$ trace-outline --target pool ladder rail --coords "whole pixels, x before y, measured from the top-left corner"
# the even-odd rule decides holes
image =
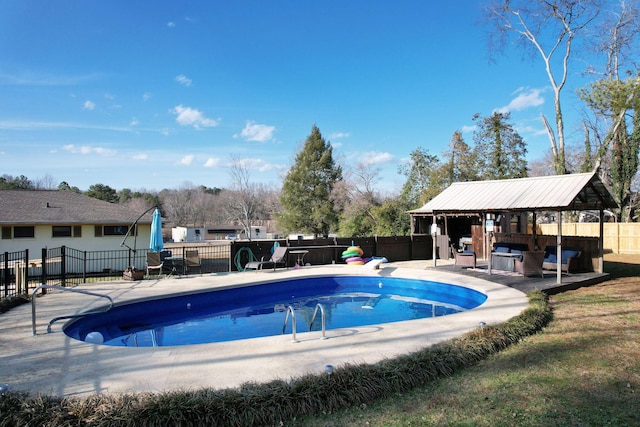
[[[295,308],[291,305],[286,308],[286,314],[282,330],[282,334],[285,334],[286,327],[288,323],[289,317],[291,314],[291,325],[293,342],[298,342],[296,335],[297,324],[296,323]],[[326,318],[324,308],[319,302],[315,307],[312,319],[309,325],[309,330],[311,331],[313,327],[314,322],[316,319],[319,310],[321,314],[321,325],[322,335],[321,339],[327,339],[326,334]]]
[[[97,314],[109,311],[113,306],[113,302],[112,298],[106,295],[96,293],[83,290],[52,285],[43,284],[35,288],[32,293],[31,303],[32,307],[32,328],[33,336],[37,336],[36,329],[36,294],[38,290],[47,288],[50,289],[56,289],[62,291],[78,293],[107,299],[109,303],[107,306],[99,308],[93,311],[90,311],[79,314],[56,317],[49,322],[47,329],[47,333],[51,333],[51,326],[56,322],[63,319],[71,319],[93,314]]]

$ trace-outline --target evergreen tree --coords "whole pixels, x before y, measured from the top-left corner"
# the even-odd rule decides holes
[[[438,194],[442,190],[438,172],[440,165],[438,157],[430,154],[427,149],[420,147],[411,152],[409,161],[398,168],[399,173],[406,176],[407,180],[403,186],[402,191],[400,196],[404,204],[412,209],[419,207]]]
[[[342,180],[342,169],[334,162],[332,145],[324,140],[318,128],[314,125],[301,150],[296,156],[295,163],[288,172],[282,186],[281,199],[283,211],[278,218],[280,227],[285,230],[312,233],[317,236],[326,236],[330,232],[336,230],[338,223],[339,213],[334,210],[334,203],[330,197],[335,184]]]
[[[484,180],[499,179],[522,178],[527,176],[526,145],[524,141],[509,122],[511,114],[507,113],[494,112],[490,117],[483,118],[477,113],[473,119],[478,121],[478,127],[474,133],[475,151],[475,156],[478,163],[478,172],[479,178]]]
[[[597,163],[599,167],[608,153],[609,159],[608,172],[611,183],[613,197],[621,207],[620,221],[629,221],[632,217],[634,207],[632,201],[633,192],[631,186],[639,167],[638,158],[640,151],[640,77],[632,79],[620,80],[602,79],[592,83],[579,92],[581,97],[595,114],[605,117],[611,125],[597,155]],[[628,116],[631,116],[631,125],[628,124]]]
[[[0,179],[0,189],[28,190],[33,190],[35,188],[31,180],[29,180],[26,176],[22,175],[15,177],[8,175],[3,175]]]
[[[408,212],[415,206],[409,206],[400,198],[388,198],[380,205],[371,210],[378,220],[374,230],[374,234],[382,236],[405,236],[410,235],[410,228],[411,220]]]
[[[477,164],[474,152],[465,141],[460,131],[455,131],[450,142],[448,151],[442,155],[445,159],[442,165],[440,172],[442,176],[443,189],[456,182],[465,182],[477,180]]]
[[[70,186],[67,181],[63,181],[58,185],[57,189],[61,191],[72,191],[76,193],[82,193],[80,189],[79,188],[75,186]]]
[[[112,203],[117,203],[119,198],[118,197],[116,190],[112,188],[107,185],[101,184],[94,184],[89,187],[88,191],[85,192],[85,195],[94,198],[98,199]]]

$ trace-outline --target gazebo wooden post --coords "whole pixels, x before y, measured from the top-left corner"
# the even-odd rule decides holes
[[[556,266],[557,284],[561,284],[562,282],[562,222],[562,211],[559,210],[557,213],[557,222],[558,226],[557,233],[557,240],[556,242],[557,246],[557,262]]]
[[[604,210],[602,207],[599,211],[599,228],[598,251],[598,273],[604,273],[604,258],[603,260],[604,252],[604,241],[603,237],[604,233]]]
[[[430,232],[432,239],[432,247],[433,267],[437,267],[437,245],[436,241],[437,235],[436,227],[437,227],[436,215],[434,214],[432,218],[432,223],[431,227]]]
[[[537,225],[537,212],[533,210],[532,215],[532,231],[534,247],[533,248],[534,251],[538,251],[538,246]]]

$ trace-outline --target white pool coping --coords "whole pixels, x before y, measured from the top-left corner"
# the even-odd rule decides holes
[[[378,270],[356,266],[330,265],[268,271],[192,276],[185,278],[149,279],[135,282],[117,281],[81,285],[76,288],[110,296],[116,303],[171,294],[197,291],[250,283],[319,275],[352,274],[412,278],[462,285],[486,293],[488,300],[476,309],[441,317],[326,331],[327,339],[321,339],[321,332],[297,332],[297,342],[292,342],[292,334],[228,342],[172,347],[140,348],[118,347],[90,344],[67,337],[62,331],[63,322],[54,323],[52,333],[46,333],[49,321],[54,317],[83,312],[99,304],[104,304],[104,300],[76,293],[56,291],[37,299],[36,325],[37,335],[32,335],[31,304],[20,306],[0,316],[0,384],[8,384],[10,389],[59,396],[88,395],[98,393],[155,392],[204,388],[233,388],[247,382],[263,382],[276,379],[287,380],[310,373],[323,373],[326,365],[340,366],[349,363],[372,363],[416,350],[459,335],[479,327],[480,321],[489,324],[501,323],[517,315],[529,305],[526,295],[520,291],[482,279],[420,268],[405,268],[387,265]]]

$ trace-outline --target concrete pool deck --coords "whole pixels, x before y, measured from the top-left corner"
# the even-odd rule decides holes
[[[47,324],[55,317],[83,312],[104,304],[106,300],[76,293],[51,290],[36,301],[36,336],[32,334],[32,310],[30,304],[21,305],[0,316],[0,384],[8,384],[12,390],[61,396],[84,396],[97,393],[154,392],[197,389],[207,387],[219,389],[237,387],[246,382],[264,382],[276,379],[287,380],[310,373],[322,374],[326,365],[342,366],[347,363],[372,363],[416,350],[459,335],[478,327],[480,323],[499,323],[517,315],[529,304],[524,292],[480,278],[425,268],[427,263],[406,268],[399,264],[386,264],[379,270],[351,266],[337,265],[246,272],[135,281],[100,282],[81,285],[75,288],[110,296],[116,303],[177,293],[207,290],[234,285],[295,278],[310,275],[370,274],[382,277],[404,277],[458,284],[487,293],[489,299],[478,308],[449,316],[326,331],[327,339],[321,339],[321,332],[304,332],[303,321],[298,324],[297,342],[292,342],[292,334],[238,341],[173,347],[136,348],[96,345],[75,340],[62,333],[63,320],[54,324],[51,333],[47,333]]]

